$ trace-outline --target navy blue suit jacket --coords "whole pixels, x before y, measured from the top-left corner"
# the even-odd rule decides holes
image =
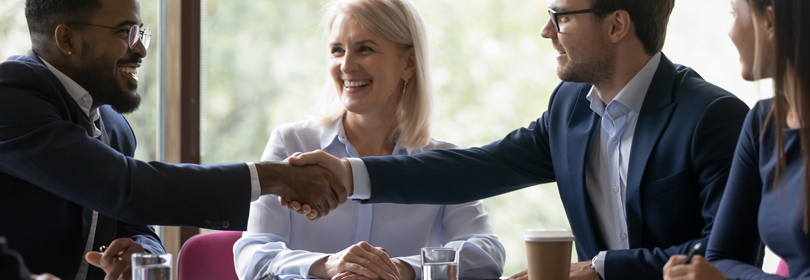
[[[9,245],[20,253],[33,273],[49,272],[63,279],[73,279],[82,260],[93,210],[100,212],[93,251],[119,237],[130,237],[151,252],[164,252],[158,238],[148,224],[193,226],[242,230],[246,228],[250,198],[250,172],[244,163],[223,165],[176,165],[157,162],[144,162],[133,159],[136,144],[134,134],[124,117],[107,106],[100,106],[100,113],[110,145],[105,144],[92,136],[92,123],[61,83],[33,52],[29,51],[28,56],[13,56],[0,65],[0,236],[6,236]],[[101,270],[91,266],[88,279],[102,279]]]
[[[697,242],[707,243],[713,221],[728,175],[736,140],[748,109],[744,103],[731,94],[705,81],[691,68],[673,64],[664,55],[650,85],[639,116],[632,144],[626,188],[626,210],[630,250],[608,250],[605,261],[605,279],[661,279],[663,266],[671,255],[685,253]],[[418,203],[439,204],[464,202],[488,197],[539,184],[556,181],[574,235],[579,261],[589,260],[606,248],[602,238],[595,213],[585,185],[585,163],[591,138],[601,118],[592,110],[586,96],[592,85],[562,82],[553,93],[547,111],[527,127],[515,130],[501,140],[482,147],[463,150],[431,151],[412,156],[362,158],[368,169],[372,185],[371,202]]]

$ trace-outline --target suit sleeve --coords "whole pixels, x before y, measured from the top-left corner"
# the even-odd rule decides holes
[[[663,267],[672,255],[685,254],[699,241],[703,244],[702,248],[706,248],[715,221],[715,217],[727,182],[734,153],[735,144],[749,108],[741,101],[733,97],[723,97],[712,102],[705,110],[696,127],[692,141],[691,156],[693,164],[692,171],[696,176],[696,186],[702,206],[701,213],[705,222],[705,226],[702,231],[702,237],[674,246],[663,248],[644,248],[625,250],[611,250],[607,252],[605,263],[605,279],[649,279],[661,277]]]
[[[473,201],[556,180],[553,168],[549,143],[549,132],[548,128],[550,115],[546,110],[541,118],[531,123],[526,127],[515,130],[503,139],[481,147],[467,149],[433,150],[414,155],[402,156],[366,157],[362,159],[367,168],[371,182],[371,197],[368,202],[373,203],[430,204],[456,204]]]
[[[155,232],[153,226],[144,226],[134,225],[122,222],[119,221],[117,225],[117,234],[116,238],[129,238],[143,247],[145,252],[149,254],[164,254],[165,250],[159,238]]]
[[[41,85],[0,81],[0,171],[28,182],[67,200],[131,224],[153,224],[190,226],[241,229],[246,227],[250,196],[250,176],[248,168],[244,163],[216,165],[169,164],[158,162],[143,162],[124,155],[88,135],[83,128],[66,120],[65,110],[44,93],[50,90]],[[35,71],[30,70],[30,75],[38,75]],[[22,68],[19,72],[29,72]],[[186,203],[178,204],[181,199]]]

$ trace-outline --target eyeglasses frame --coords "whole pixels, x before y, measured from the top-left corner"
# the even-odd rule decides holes
[[[601,9],[595,8],[579,10],[574,11],[562,12],[557,12],[552,9],[553,8],[548,8],[549,15],[553,25],[554,25],[555,29],[557,33],[560,33],[561,31],[558,21],[558,16],[572,15],[576,14],[593,13],[599,13],[604,11]]]
[[[139,41],[143,43],[145,49],[147,49],[151,40],[151,30],[147,27],[141,27],[137,25],[132,25],[127,32],[128,37],[128,44],[130,49],[133,49]],[[85,25],[104,28],[112,29],[121,31],[122,30],[128,30],[125,28],[113,27],[81,22],[73,22],[65,24],[68,26],[77,25]],[[135,36],[135,38],[132,37]]]

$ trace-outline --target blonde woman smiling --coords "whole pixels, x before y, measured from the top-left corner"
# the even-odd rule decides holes
[[[321,119],[286,124],[278,127],[272,134],[261,160],[282,160],[297,152],[307,152],[320,149],[339,158],[413,154],[428,150],[456,148],[453,144],[431,139],[429,135],[431,119],[432,91],[427,60],[426,32],[423,20],[415,5],[409,0],[334,0],[327,5],[323,21],[327,34],[329,57],[329,72],[332,84],[322,98]],[[428,245],[460,248],[460,278],[496,279],[501,275],[504,263],[504,249],[498,241],[481,201],[455,205],[422,205],[366,204],[350,201],[315,222],[280,205],[276,196],[265,196],[251,204],[248,229],[234,247],[236,271],[240,279],[263,279],[268,276],[283,279],[306,278],[411,280],[421,278],[419,250]]]

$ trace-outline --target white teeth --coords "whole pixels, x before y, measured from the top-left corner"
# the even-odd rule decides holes
[[[133,74],[137,74],[137,68],[133,67],[119,67],[120,70],[125,73]]]
[[[372,82],[371,80],[357,81],[350,81],[344,80],[344,85],[348,88],[360,87],[365,86],[371,83]]]

